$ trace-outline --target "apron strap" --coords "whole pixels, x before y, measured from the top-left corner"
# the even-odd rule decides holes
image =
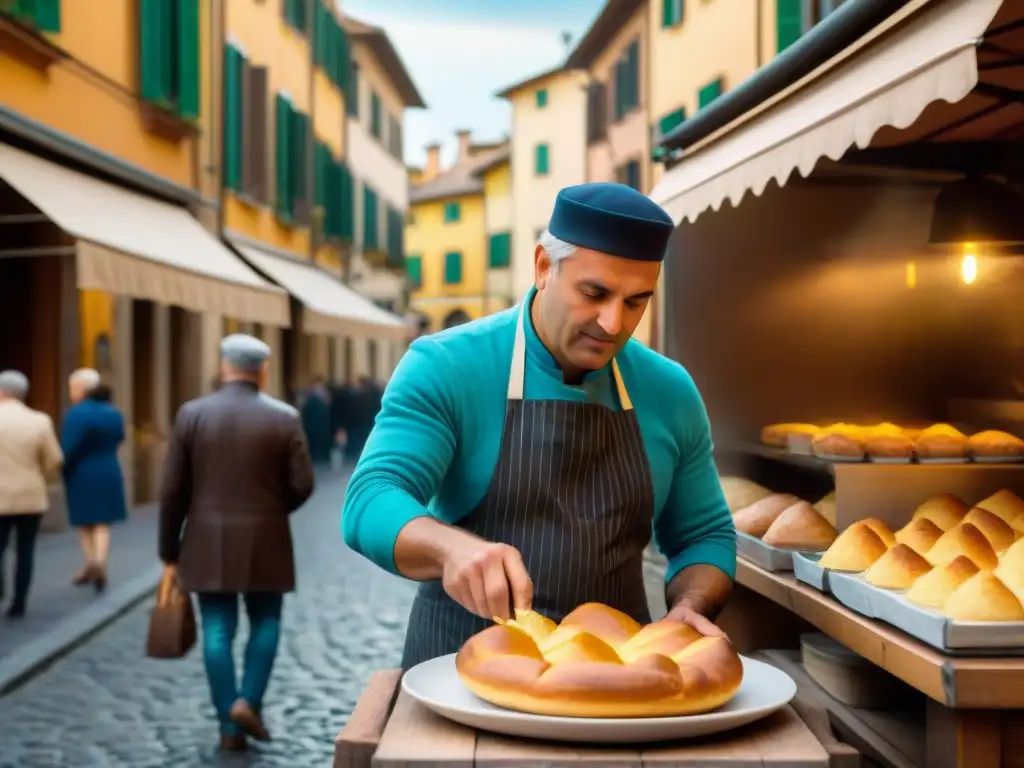
[[[525,298],[520,307],[514,340],[509,381],[507,391],[507,400],[524,400],[526,357],[526,348],[524,324],[528,306]],[[621,408],[625,410],[632,410],[633,406],[622,378],[617,360],[613,358],[612,363],[612,371],[616,386]]]

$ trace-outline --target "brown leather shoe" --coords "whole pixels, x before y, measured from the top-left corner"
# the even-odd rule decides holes
[[[244,734],[239,733],[235,734],[222,734],[220,736],[220,750],[227,752],[243,752],[247,750],[247,743]]]
[[[229,713],[230,720],[245,730],[246,734],[259,741],[269,741],[271,737],[261,717],[249,703],[243,699],[238,699],[232,706]]]

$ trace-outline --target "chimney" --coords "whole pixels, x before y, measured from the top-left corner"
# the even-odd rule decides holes
[[[423,181],[428,181],[437,176],[440,172],[440,144],[435,142],[426,146],[427,160],[426,166],[423,171]]]
[[[456,163],[460,165],[470,159],[471,137],[471,131],[464,129],[455,132],[458,139],[458,154]]]

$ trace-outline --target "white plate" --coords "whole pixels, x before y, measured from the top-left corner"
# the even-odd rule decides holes
[[[469,691],[459,679],[455,666],[455,655],[451,654],[421,663],[407,672],[402,679],[402,689],[423,705],[440,715],[456,722],[482,730],[529,738],[575,742],[632,743],[661,741],[700,736],[731,730],[763,718],[787,705],[797,692],[796,684],[785,672],[765,663],[742,657],[744,676],[739,692],[730,702],[712,713],[675,717],[639,718],[578,718],[532,715],[502,708],[482,700]]]

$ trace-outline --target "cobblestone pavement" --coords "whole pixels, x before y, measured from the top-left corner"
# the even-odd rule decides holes
[[[195,650],[181,662],[146,659],[142,652],[152,600],[144,603],[26,685],[0,700],[0,768],[190,768],[209,765],[219,768],[310,768],[331,765],[334,737],[343,726],[372,670],[398,666],[414,586],[383,572],[345,548],[338,529],[344,484],[341,478],[323,481],[312,501],[295,516],[293,524],[298,564],[298,591],[286,600],[282,644],[265,705],[266,720],[275,737],[271,743],[253,745],[246,755],[222,756],[216,746],[217,736],[200,654]],[[644,567],[655,592],[660,592],[656,565]],[[239,659],[248,628],[242,622],[236,647]]]

